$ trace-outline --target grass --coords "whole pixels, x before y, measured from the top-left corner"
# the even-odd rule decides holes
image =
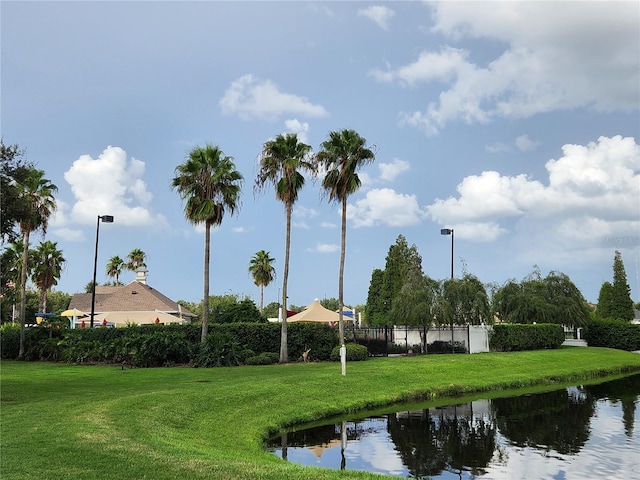
[[[0,476],[4,479],[258,479],[370,479],[383,477],[362,472],[340,472],[290,464],[263,450],[262,445],[268,433],[291,424],[412,400],[426,400],[442,404],[447,396],[496,391],[536,385],[564,385],[599,376],[640,370],[640,355],[616,350],[600,348],[568,347],[553,351],[391,358],[378,358],[347,364],[347,377],[341,377],[338,363],[317,363],[210,369],[174,368],[121,370],[120,366],[77,366],[65,364],[31,363],[3,361],[0,365]]]

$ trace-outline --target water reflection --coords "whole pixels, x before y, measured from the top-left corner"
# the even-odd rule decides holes
[[[541,393],[482,400],[448,406],[414,409],[289,432],[268,442],[268,448],[283,458],[293,462],[330,468],[364,470],[398,476],[433,479],[482,477],[500,479],[529,478],[640,478],[640,436],[635,413],[640,395],[640,374],[595,385],[586,385]]]

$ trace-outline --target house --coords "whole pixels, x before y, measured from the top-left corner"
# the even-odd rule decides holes
[[[96,286],[94,312],[94,325],[104,325],[121,327],[131,324],[150,324],[189,323],[197,316],[146,283],[146,270],[142,268],[136,272],[136,279],[128,284],[119,286]],[[85,313],[86,317],[74,317],[75,327],[89,326],[91,309],[92,293],[78,293],[73,295],[69,306],[69,310],[76,309]]]

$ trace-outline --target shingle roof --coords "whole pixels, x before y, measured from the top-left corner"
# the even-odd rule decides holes
[[[196,316],[192,313],[163,294],[147,284],[135,280],[126,285],[115,287],[96,287],[95,308],[95,313],[118,311],[158,311],[177,314],[181,312],[185,316]],[[74,294],[68,309],[76,308],[86,313],[91,312],[91,293]]]

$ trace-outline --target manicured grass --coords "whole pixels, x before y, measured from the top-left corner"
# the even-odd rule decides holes
[[[382,477],[360,472],[339,472],[290,464],[263,450],[263,441],[269,432],[289,424],[408,400],[425,399],[443,404],[445,396],[544,384],[568,384],[592,377],[640,370],[640,355],[617,350],[594,348],[569,347],[554,351],[394,358],[377,358],[348,364],[346,377],[341,377],[338,363],[318,363],[207,369],[177,368],[121,370],[120,366],[76,366],[64,364],[9,362],[0,363],[0,448],[0,476],[4,479],[275,479],[368,479]]]

